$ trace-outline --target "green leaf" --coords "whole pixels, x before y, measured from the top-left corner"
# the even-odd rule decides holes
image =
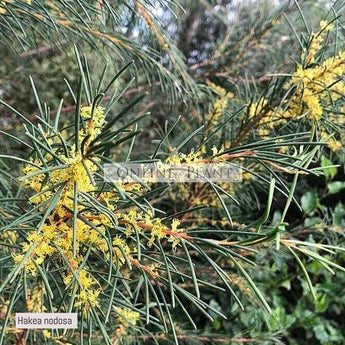
[[[260,232],[261,230],[262,225],[268,220],[273,199],[275,187],[275,179],[273,178],[270,183],[269,193],[265,211],[263,215],[259,220],[255,222],[253,226],[255,226],[257,232]]]
[[[319,294],[318,297],[315,310],[317,311],[315,312],[321,313],[325,312],[327,310],[329,303],[327,296],[327,294]]]
[[[333,179],[337,174],[338,170],[336,166],[333,166],[333,164],[327,157],[323,155],[321,158],[321,166],[323,169],[326,179],[329,180]]]
[[[309,214],[316,210],[319,206],[319,199],[315,190],[313,191],[309,191],[304,194],[301,199],[301,204],[303,211],[307,214]]]
[[[299,265],[305,277],[309,288],[311,293],[314,300],[315,301],[317,301],[317,296],[310,278],[305,266],[302,261],[294,251],[289,247],[288,248],[295,258]]]
[[[74,124],[75,130],[74,136],[75,134],[75,147],[76,151],[79,151],[79,145],[80,145],[79,141],[80,121],[80,111],[81,105],[82,89],[83,85],[82,83],[82,79],[80,76],[78,84],[78,90],[76,106],[75,111],[75,120]]]
[[[341,203],[339,202],[334,209],[333,214],[333,225],[336,226],[343,226],[345,223],[345,206]]]
[[[333,181],[335,182],[330,182],[328,185],[328,187],[330,194],[336,194],[340,192],[341,190],[345,188],[345,182],[337,181]]]
[[[295,320],[295,316],[293,315],[288,315],[285,310],[281,307],[278,307],[274,309],[267,322],[268,326],[271,331],[277,331],[283,329],[285,329],[292,325]]]
[[[313,329],[315,336],[321,343],[322,344],[326,344],[329,340],[329,335],[326,329],[326,326],[322,324],[321,324],[314,326]]]

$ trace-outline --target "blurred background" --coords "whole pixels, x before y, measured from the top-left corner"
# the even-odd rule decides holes
[[[211,0],[147,1],[143,4],[135,1],[98,1],[100,8],[110,3],[114,10],[88,18],[97,25],[112,32],[117,41],[111,41],[94,29],[77,30],[72,24],[46,25],[34,16],[35,10],[40,11],[40,3],[33,0],[31,4],[24,2],[0,2],[7,12],[0,16],[0,98],[33,120],[38,111],[29,75],[34,82],[39,95],[54,116],[62,98],[61,122],[67,125],[73,116],[74,102],[70,90],[76,90],[79,70],[75,55],[74,45],[87,56],[92,84],[96,86],[107,64],[105,83],[127,62],[133,59],[135,63],[117,83],[118,94],[124,92],[115,112],[136,97],[146,95],[131,111],[135,115],[151,112],[151,116],[144,120],[142,126],[148,129],[136,140],[135,158],[145,158],[153,152],[155,140],[161,138],[166,121],[172,122],[180,115],[179,131],[175,131],[166,146],[167,151],[201,125],[208,122],[207,115],[213,108],[218,97],[208,88],[211,83],[234,95],[222,111],[225,119],[230,117],[244,104],[248,104],[259,97],[268,85],[272,75],[293,73],[301,51],[299,41],[307,37],[305,22],[316,32],[321,20],[335,18],[344,14],[345,2],[324,0],[286,1]],[[326,345],[345,344],[345,297],[342,290],[345,285],[344,271],[334,275],[316,262],[310,262],[307,267],[318,293],[318,303],[313,302],[306,282],[291,256],[276,252],[262,250],[256,257],[259,269],[248,269],[272,307],[273,313],[270,317],[260,308],[245,280],[234,273],[231,277],[242,298],[245,310],[241,310],[227,294],[205,289],[203,298],[218,310],[223,310],[229,317],[225,320],[214,314],[214,322],[207,319],[191,306],[190,312],[201,331],[197,333],[189,332],[189,340],[180,340],[188,344],[200,344],[233,343],[253,344]],[[321,164],[339,164],[338,168],[328,169],[322,181],[307,177],[298,185],[297,194],[301,199],[302,211],[294,205],[288,219],[298,231],[311,229],[310,241],[314,231],[330,231],[340,244],[344,239],[345,199],[344,148],[335,152],[326,149],[320,159]],[[266,198],[263,185],[252,181],[245,184],[246,191],[241,196],[244,202],[235,209],[235,221],[240,223],[261,214]],[[67,8],[58,1],[44,1],[61,19],[68,15],[81,22],[86,16],[79,1],[66,1]],[[0,130],[20,137],[23,123],[12,111],[0,104]],[[4,154],[23,153],[24,148],[17,143],[13,143],[0,134],[0,151]],[[336,38],[330,43],[330,49],[342,50],[344,33],[343,18],[339,18]],[[11,6],[30,12],[32,18],[17,22],[11,16]],[[219,140],[225,143],[233,140],[233,126],[225,126],[222,130]],[[273,204],[274,214],[272,224],[279,218],[285,203],[278,199]],[[344,264],[345,255],[337,255],[337,263]],[[231,271],[231,263],[225,261],[221,264]],[[120,147],[115,156],[121,158],[123,154]],[[164,204],[164,197],[161,204],[168,209],[172,205]],[[223,335],[218,342],[216,335]],[[199,272],[202,280],[204,272]]]

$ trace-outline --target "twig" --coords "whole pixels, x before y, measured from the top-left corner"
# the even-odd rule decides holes
[[[70,42],[66,40],[64,40],[60,42],[56,42],[53,44],[45,45],[35,49],[29,50],[21,54],[20,53],[20,57],[29,57],[38,54],[43,54],[55,49],[56,48],[58,47],[66,44]]]
[[[256,116],[246,124],[246,125],[240,132],[237,139],[233,142],[232,142],[230,147],[232,148],[238,146],[244,139],[249,133],[252,128],[256,127],[265,116],[273,109],[281,104],[282,100],[283,99],[278,99],[269,106],[268,106]],[[289,99],[292,93],[293,95],[293,90],[292,88],[286,96],[285,95],[285,100]]]

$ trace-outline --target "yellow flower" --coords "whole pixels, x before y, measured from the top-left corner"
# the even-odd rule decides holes
[[[32,243],[41,242],[43,237],[42,234],[41,234],[37,232],[32,232],[28,235],[27,240]]]
[[[45,290],[40,287],[41,286],[36,285],[33,290],[28,289],[28,298],[26,302],[28,312],[37,313],[43,312],[47,310],[44,306],[43,303],[43,297],[45,293]]]
[[[228,104],[228,100],[234,98],[234,94],[230,92],[227,92],[224,88],[220,87],[209,81],[207,81],[207,85],[213,89],[214,91],[218,93],[220,97],[215,101],[212,107],[212,108],[206,116],[206,120],[211,121],[213,125],[217,125],[221,116],[226,108]]]
[[[177,155],[179,154],[174,154],[170,156],[166,159],[167,164],[168,163],[173,164],[180,164],[181,162],[181,158]]]
[[[100,292],[97,290],[83,290],[79,293],[81,294],[76,295],[77,301],[75,304],[76,307],[80,307],[83,306],[87,309],[88,309],[92,306],[96,307],[100,305],[99,304],[98,297]]]
[[[5,14],[7,12],[6,7],[6,2],[4,1],[0,1],[0,14]]]
[[[218,86],[210,81],[208,80],[206,83],[206,84],[221,96],[222,96],[226,95],[227,91],[223,88],[219,86]]]
[[[151,236],[148,243],[149,246],[153,246],[152,245],[155,240],[156,239],[160,240],[164,238],[165,238],[166,234],[164,231],[165,227],[161,222],[162,221],[158,218],[156,218],[152,220],[153,226],[151,232]]]
[[[80,115],[85,118],[91,118],[92,106],[83,106],[80,111]],[[94,110],[93,117],[98,120],[99,119],[101,119],[104,115],[104,108],[102,107],[95,107]]]
[[[0,232],[0,237],[1,239],[6,241],[6,239],[9,244],[15,244],[17,239],[17,236],[15,231],[5,231],[1,233]]]
[[[24,254],[12,254],[12,256],[13,260],[16,265],[20,263],[24,258]]]
[[[279,151],[279,152],[284,154],[288,152],[289,148],[288,146],[284,146],[280,148]]]
[[[85,125],[85,130],[80,132],[79,137],[82,139],[86,137],[86,136],[90,136],[89,137],[87,141],[86,146],[101,133],[101,129],[105,122],[104,121],[104,108],[98,106],[94,108],[93,115],[92,112],[92,106],[85,106],[81,108],[80,113],[81,117],[86,118],[88,121],[86,127]]]
[[[337,151],[338,151],[343,148],[343,146],[341,142],[336,140],[332,138],[328,141],[327,145],[331,150],[332,151],[336,152]]]
[[[314,33],[312,33],[311,37],[312,37],[308,50],[307,55],[303,54],[302,53],[302,58],[304,58],[306,64],[310,64],[315,62],[315,58],[321,49],[323,45],[324,44],[322,44],[326,37],[327,33],[331,31],[334,27],[334,25],[330,24],[326,21],[322,20],[320,23],[320,26],[318,32]]]
[[[254,117],[258,114],[261,113],[264,108],[267,105],[268,101],[264,98],[262,98],[258,101],[260,102],[252,103],[249,109],[249,118],[253,118]]]
[[[171,231],[177,234],[178,233],[182,233],[184,229],[182,229],[178,228],[181,222],[177,219],[173,219],[171,226]],[[168,241],[171,242],[172,242],[172,247],[174,250],[179,243],[180,241],[180,238],[177,236],[173,234],[171,234]]]
[[[121,266],[125,263],[126,259],[126,257],[129,257],[131,252],[130,248],[129,247],[123,239],[117,236],[113,239],[113,251],[115,255],[114,256],[114,262],[119,264]]]
[[[140,315],[139,313],[134,311],[127,308],[121,308],[117,307],[116,310],[116,311],[118,314],[116,318],[117,322],[121,324],[125,327],[131,326],[135,326],[140,319]]]
[[[83,305],[87,310],[91,306],[98,306],[99,304],[98,297],[100,292],[92,287],[96,284],[96,283],[84,267],[77,276],[77,280],[80,288],[80,293],[76,297],[76,302],[74,306],[79,307]],[[64,279],[65,285],[68,285],[74,277],[73,273],[69,273]]]
[[[93,279],[91,277],[87,272],[86,269],[82,269],[79,273],[78,279],[79,279],[80,286],[84,289],[87,289],[91,287],[94,283]]]
[[[332,23],[327,22],[329,21],[323,20],[320,23],[320,30],[323,30],[328,32],[332,30],[334,28],[334,24]]]
[[[142,219],[142,213],[140,212],[138,212],[133,208],[129,210],[127,214],[124,214],[123,217],[124,220],[129,222],[129,224],[125,224],[126,228],[126,235],[129,236],[134,232],[140,232],[142,228],[137,225],[138,221]]]
[[[211,149],[213,156],[217,156],[212,158],[212,162],[224,162],[226,161],[226,157],[224,155],[220,155],[224,152],[224,146],[222,145],[223,146],[219,149],[218,150],[216,146],[213,146]]]

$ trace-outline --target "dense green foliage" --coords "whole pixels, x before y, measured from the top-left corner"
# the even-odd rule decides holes
[[[0,3],[0,345],[25,344],[240,344],[339,345],[345,343],[345,300],[341,290],[344,283],[345,177],[345,92],[344,1],[314,1],[156,0],[111,1],[101,0],[28,1],[8,0]],[[170,162],[227,161],[243,166],[243,183],[154,184],[136,187],[103,183],[103,163],[157,159]],[[74,332],[26,331],[14,329],[14,313],[23,312],[78,312],[79,328]]]

